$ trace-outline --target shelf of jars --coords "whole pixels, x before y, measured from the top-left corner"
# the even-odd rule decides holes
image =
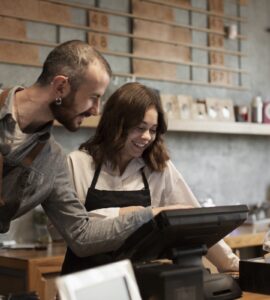
[[[168,131],[185,132],[203,133],[226,134],[251,135],[261,135],[270,136],[270,124],[262,124],[246,122],[230,122],[206,121],[179,120],[173,119],[168,119]],[[100,116],[92,116],[92,117],[85,119],[81,127],[95,128],[99,122]],[[56,126],[59,126],[59,123],[55,123]]]

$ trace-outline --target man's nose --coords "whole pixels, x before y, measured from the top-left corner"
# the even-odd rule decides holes
[[[96,100],[98,101],[94,101],[92,107],[90,109],[91,114],[94,115],[98,115],[100,111],[100,100]]]

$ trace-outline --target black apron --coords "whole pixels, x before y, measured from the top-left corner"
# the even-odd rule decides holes
[[[151,205],[151,199],[150,192],[147,180],[144,173],[142,169],[141,170],[142,177],[144,184],[144,189],[140,190],[130,191],[115,191],[99,190],[95,189],[96,184],[100,173],[101,167],[98,167],[95,172],[91,185],[87,193],[85,205],[87,211],[90,211],[103,208],[116,207],[138,206],[142,206],[146,207]],[[99,266],[105,264],[113,262],[114,260],[112,252],[94,255],[86,257],[77,257],[68,246],[62,268],[62,275],[71,273],[82,270]]]

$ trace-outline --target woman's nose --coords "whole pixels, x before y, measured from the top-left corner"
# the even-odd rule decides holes
[[[145,130],[142,136],[143,139],[151,140],[151,137],[150,130],[146,129],[148,130]]]

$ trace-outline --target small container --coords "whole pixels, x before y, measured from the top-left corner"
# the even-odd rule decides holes
[[[234,107],[235,117],[237,122],[248,122],[249,109],[248,106],[244,105],[235,105]]]
[[[263,107],[262,97],[257,96],[255,97],[254,97],[251,103],[251,121],[255,123],[262,123]]]

